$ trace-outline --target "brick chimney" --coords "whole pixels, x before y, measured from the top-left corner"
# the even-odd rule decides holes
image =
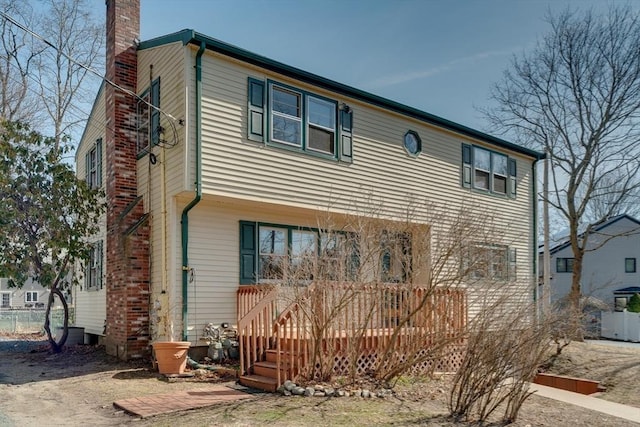
[[[107,222],[106,257],[106,331],[105,344],[107,353],[124,360],[141,357],[148,353],[149,337],[149,227],[142,200],[138,197],[136,131],[136,98],[106,83],[105,87],[106,109],[106,133],[105,137]],[[106,22],[106,78],[121,87],[137,93],[137,48],[135,40],[140,37],[140,0],[106,0],[107,11]]]

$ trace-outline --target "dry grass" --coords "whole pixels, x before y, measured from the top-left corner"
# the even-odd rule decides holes
[[[0,413],[0,425],[9,419],[15,425],[86,425],[87,418],[96,426],[215,426],[219,425],[240,426],[330,426],[376,425],[401,426],[423,425],[436,426],[468,426],[472,424],[454,422],[448,418],[446,401],[451,379],[447,376],[431,379],[402,379],[396,386],[394,396],[385,398],[303,398],[261,394],[250,400],[140,420],[115,410],[112,405],[114,400],[203,387],[216,378],[204,378],[168,383],[150,370],[150,364],[145,362],[126,364],[105,356],[101,348],[77,347],[59,355],[48,354],[45,343],[34,352],[15,352],[1,349],[2,373],[0,380],[0,394],[4,402]],[[572,343],[565,351],[554,368],[555,372],[605,381],[609,389],[602,398],[638,406],[640,367],[640,350],[612,348],[594,344]],[[525,402],[515,426],[597,425],[603,427],[632,426],[636,424],[589,410],[535,396]]]

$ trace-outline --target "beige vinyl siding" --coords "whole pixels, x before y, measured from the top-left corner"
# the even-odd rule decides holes
[[[181,43],[173,43],[140,51],[138,55],[138,86],[140,95],[150,87],[151,72],[153,80],[160,78],[160,108],[165,114],[160,114],[160,123],[164,130],[164,134],[160,137],[167,142],[165,152],[167,164],[178,165],[183,163],[185,146],[185,132],[186,126],[180,124],[178,120],[185,120],[186,108],[185,71],[185,50]],[[148,195],[146,175],[151,168],[155,180],[159,179],[159,163],[149,169],[149,155],[144,155],[138,162],[138,182],[139,194]],[[166,180],[167,194],[175,194],[184,190],[184,169],[180,167],[166,168]],[[151,152],[159,158],[161,147],[151,147]]]
[[[102,335],[104,331],[104,325],[106,318],[106,213],[99,218],[100,228],[98,235],[91,237],[90,241],[104,240],[103,261],[103,288],[98,290],[86,290],[84,283],[84,266],[78,262],[75,266],[75,275],[79,281],[79,286],[74,287],[75,326],[84,327],[86,333]],[[104,189],[107,177],[106,171],[105,128],[105,90],[100,89],[89,118],[84,135],[79,145],[76,155],[76,175],[81,179],[85,179],[86,163],[86,152],[93,148],[97,138],[103,138],[102,155],[102,184]]]
[[[301,84],[270,74],[259,75],[255,70],[244,69],[236,64],[205,53],[203,71],[203,192],[211,194],[291,205],[313,209],[330,207],[337,211],[352,212],[358,208],[353,201],[359,197],[371,195],[383,200],[386,214],[401,217],[408,198],[419,198],[456,205],[470,196],[469,191],[460,187],[461,143],[482,143],[431,127],[420,122]],[[270,78],[349,104],[354,112],[354,164],[346,164],[272,146],[246,141],[247,79],[248,75],[258,78]],[[517,201],[482,195],[500,212],[507,210],[522,212],[522,206],[527,204],[526,189],[530,169],[525,159],[519,159],[520,193]],[[410,129],[419,132],[423,143],[423,153],[416,159],[407,155],[402,146],[403,135]]]
[[[193,281],[188,284],[188,320],[189,340],[203,346],[203,341],[198,342],[197,338],[202,336],[203,327],[210,322],[217,325],[223,322],[228,322],[233,325],[237,324],[236,301],[236,294],[239,284],[239,221],[252,221],[310,227],[318,227],[318,213],[289,207],[254,203],[235,203],[229,200],[206,198],[193,209],[189,215],[189,267],[194,268]],[[172,293],[173,301],[181,301],[181,272],[176,272],[172,282],[176,284]],[[177,202],[177,212],[181,212],[182,208],[190,199],[181,197]],[[178,265],[181,261],[179,247],[174,260]]]
[[[424,223],[429,215],[429,205],[434,204],[456,211],[462,208],[495,215],[503,230],[497,243],[517,248],[518,281],[504,286],[503,291],[514,295],[514,300],[528,297],[534,285],[532,254],[533,242],[531,159],[419,121],[291,80],[206,51],[203,57],[202,130],[202,172],[203,200],[189,214],[189,267],[194,269],[194,283],[189,283],[189,338],[194,341],[206,323],[235,322],[236,292],[239,285],[238,220],[254,220],[279,224],[316,226],[319,214],[329,209],[334,212],[366,214],[374,209],[390,219],[403,219],[408,208],[416,208],[411,220]],[[247,140],[247,80],[249,76],[264,80],[270,79],[350,105],[354,113],[353,146],[353,164],[343,163]],[[518,194],[516,199],[494,196],[463,188],[460,181],[462,143],[478,145],[509,155],[518,162]],[[184,192],[174,203],[172,220],[173,267],[171,275],[175,297],[179,300],[181,291],[180,212],[193,197],[191,185],[195,180],[195,113],[189,101],[187,127],[191,135],[187,140],[186,164],[182,167],[172,163],[170,167],[184,171]],[[403,137],[408,130],[416,131],[422,139],[422,153],[417,159],[407,155],[402,145]],[[195,47],[186,47],[188,64],[185,68],[185,78],[188,83],[188,97],[194,99],[194,75]],[[157,265],[159,251],[155,248],[153,261]],[[469,299],[476,301],[478,292]]]

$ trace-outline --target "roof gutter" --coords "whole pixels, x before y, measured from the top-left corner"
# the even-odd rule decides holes
[[[537,207],[538,203],[537,180],[537,175],[536,171],[538,162],[543,159],[537,159],[532,162],[532,229],[533,234],[532,238],[533,244],[532,257],[533,261],[532,266],[533,297],[536,308],[539,299],[538,290],[538,255],[539,257],[538,248],[538,232],[537,228],[538,224],[538,211]]]
[[[195,137],[196,149],[195,196],[193,200],[183,209],[181,217],[182,257],[182,308],[183,340],[187,341],[188,299],[188,277],[190,269],[188,259],[188,212],[200,202],[202,195],[201,164],[202,140],[201,98],[202,90],[202,56],[205,50],[206,44],[202,41],[196,55],[195,76]]]

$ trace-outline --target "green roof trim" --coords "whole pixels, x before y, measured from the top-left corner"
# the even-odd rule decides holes
[[[463,135],[481,140],[502,148],[510,150],[537,159],[541,159],[545,157],[544,153],[521,146],[471,128],[402,104],[308,72],[265,57],[207,36],[190,29],[180,31],[139,43],[138,49],[142,50],[180,41],[183,45],[192,44],[199,46],[204,43],[208,49],[256,66],[262,67],[298,80],[378,106]]]

